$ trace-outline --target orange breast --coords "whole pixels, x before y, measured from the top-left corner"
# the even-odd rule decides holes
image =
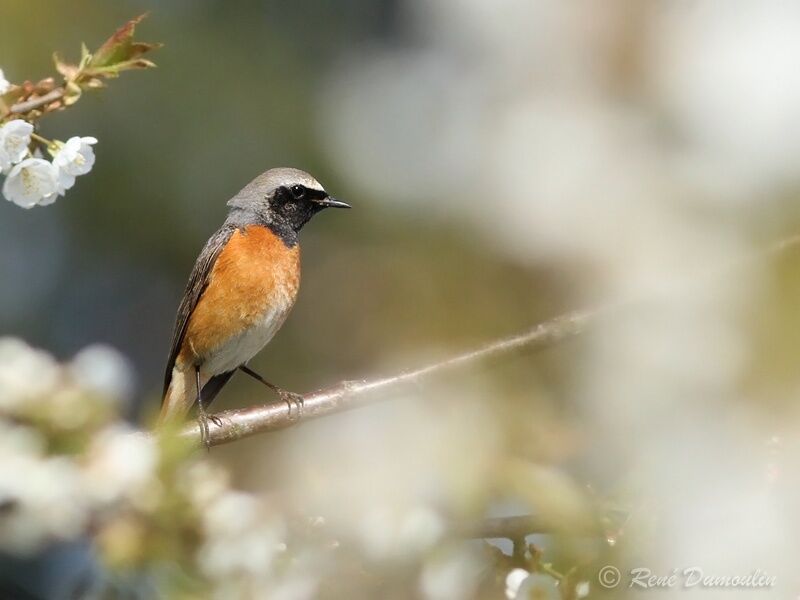
[[[278,307],[288,312],[294,302],[298,291],[300,278],[300,260],[299,245],[288,249],[281,239],[266,227],[252,225],[243,230],[235,231],[217,258],[210,274],[208,285],[189,320],[183,344],[178,359],[179,363],[200,362],[217,348],[259,321],[270,308]]]

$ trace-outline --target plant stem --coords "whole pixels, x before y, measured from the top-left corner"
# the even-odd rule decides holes
[[[65,91],[63,87],[59,87],[42,96],[30,99],[26,101],[20,102],[11,106],[8,114],[24,114],[33,110],[47,105],[63,97]]]

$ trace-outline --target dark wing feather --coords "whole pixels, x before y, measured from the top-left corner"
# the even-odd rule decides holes
[[[210,274],[217,258],[236,228],[226,225],[215,233],[206,244],[195,263],[180,305],[178,310],[171,348],[165,373],[162,401],[167,392],[171,381],[172,371],[181,348],[189,319],[208,284]]]

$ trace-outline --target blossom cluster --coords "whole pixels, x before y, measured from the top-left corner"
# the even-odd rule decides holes
[[[517,567],[509,571],[505,580],[505,595],[508,600],[521,600],[533,598],[540,600],[559,600],[563,598],[561,581],[556,577],[544,572],[531,572],[525,569]],[[589,596],[590,586],[588,581],[580,581],[575,584],[566,597],[571,597],[580,600]]]
[[[89,460],[84,471],[78,464],[77,456],[95,454],[84,446],[86,435],[103,430],[110,424],[120,401],[130,388],[130,377],[126,361],[111,349],[101,346],[87,348],[66,365],[59,365],[48,353],[34,349],[16,338],[0,338],[0,493],[0,503],[6,508],[0,521],[0,551],[22,554],[34,552],[49,541],[74,538],[81,535],[89,519],[90,507],[107,496],[108,485],[114,486],[113,479],[97,478],[98,466],[94,460]],[[134,456],[139,460],[153,454],[141,443]],[[118,478],[131,471],[113,469],[112,473]],[[53,449],[72,447],[73,453]]]
[[[76,177],[88,173],[94,165],[95,157],[91,146],[98,141],[92,137],[73,137],[65,142],[47,139],[35,133],[33,124],[45,114],[62,110],[76,103],[86,90],[95,90],[105,87],[104,80],[118,77],[122,71],[153,68],[155,64],[142,56],[161,44],[140,42],[133,39],[135,28],[147,16],[143,14],[125,23],[93,53],[84,43],[81,50],[81,58],[78,64],[67,62],[57,53],[53,54],[55,68],[64,79],[60,84],[51,76],[36,82],[26,81],[20,85],[13,84],[6,79],[4,72],[0,68],[0,174],[7,175],[1,191],[8,200],[24,208],[50,204],[74,185]],[[52,162],[43,158],[37,146],[47,149],[52,157]]]
[[[157,436],[135,431],[119,417],[132,390],[132,376],[126,360],[114,350],[100,345],[86,348],[65,364],[17,339],[0,337],[0,507],[0,552],[23,556],[37,553],[55,541],[89,539],[108,573],[149,573],[165,597],[196,597],[191,593],[202,588],[208,598],[276,598],[307,600],[340,579],[341,570],[362,572],[365,566],[418,565],[417,593],[428,600],[483,596],[504,580],[485,576],[490,556],[476,546],[448,538],[442,513],[417,499],[379,506],[357,516],[358,527],[346,518],[298,515],[293,496],[265,495],[233,489],[228,471],[196,451],[196,445],[168,434]],[[508,569],[505,588],[507,598],[583,598],[586,585],[540,573],[533,561],[530,571]]]
[[[167,436],[158,437],[133,430],[119,416],[132,387],[132,375],[126,359],[106,346],[90,346],[65,364],[13,337],[0,338],[0,552],[21,556],[34,554],[61,540],[91,539],[108,571],[136,569],[144,571],[166,556],[171,561],[185,564],[196,581],[201,581],[214,598],[257,597],[253,594],[291,590],[290,598],[311,597],[317,580],[287,557],[287,526],[282,513],[258,496],[232,489],[226,471],[194,452],[194,447]],[[158,582],[161,589],[176,593],[187,582],[185,574]]]
[[[75,184],[76,177],[90,172],[95,162],[95,156],[92,146],[98,142],[94,137],[73,137],[65,142],[55,141],[48,143],[48,149],[52,156],[52,162],[45,160],[36,152],[32,153],[30,149],[34,128],[32,124],[20,119],[15,119],[0,126],[0,174],[6,175],[2,188],[2,192],[6,199],[24,208],[51,204]],[[0,86],[4,82],[0,72]]]

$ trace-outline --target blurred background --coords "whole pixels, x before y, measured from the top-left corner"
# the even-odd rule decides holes
[[[377,376],[428,363],[572,309],[625,300],[633,303],[579,339],[541,353],[435,379],[388,402],[212,450],[212,458],[229,469],[237,486],[272,498],[289,513],[324,516],[335,538],[351,539],[374,568],[392,573],[325,589],[330,597],[495,597],[477,582],[488,562],[473,545],[442,546],[444,523],[518,514],[540,515],[560,533],[532,538],[563,572],[575,567],[597,595],[623,597],[637,590],[605,590],[595,582],[599,566],[648,567],[658,574],[695,565],[718,576],[768,571],[781,598],[800,593],[796,569],[800,452],[798,437],[800,254],[791,249],[765,257],[763,248],[794,233],[800,219],[800,6],[776,0],[569,1],[541,0],[351,0],[305,3],[282,0],[52,3],[35,12],[26,1],[2,0],[0,66],[11,81],[49,76],[53,49],[76,60],[81,41],[94,47],[124,20],[150,9],[136,37],[167,44],[152,57],[158,70],[127,74],[63,114],[45,118],[40,131],[53,139],[87,134],[99,138],[95,170],[52,207],[27,211],[0,202],[0,329],[66,359],[93,342],[108,343],[128,358],[136,378],[128,418],[146,425],[157,408],[175,312],[196,255],[226,214],[226,200],[267,167],[294,166],[308,171],[355,209],[318,216],[302,233],[303,279],[299,301],[283,329],[250,365],[283,388],[304,392],[350,378]],[[236,376],[215,403],[217,411],[272,400],[258,384]],[[605,530],[598,538],[573,533],[599,514]],[[725,597],[729,589],[693,590],[704,597]],[[419,576],[407,556],[424,556]]]

